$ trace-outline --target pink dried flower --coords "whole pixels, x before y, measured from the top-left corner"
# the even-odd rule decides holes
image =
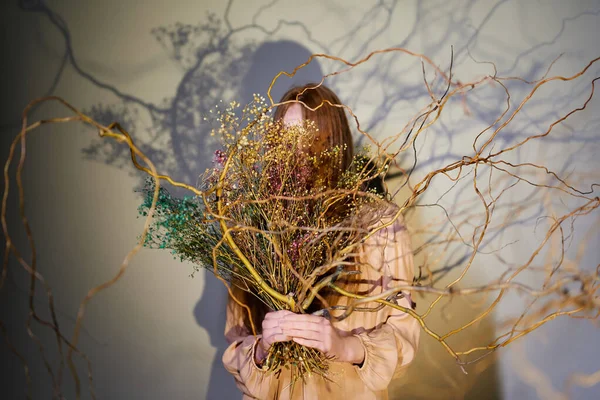
[[[214,154],[213,160],[213,164],[214,163],[221,167],[223,166],[227,159],[227,157],[226,153],[221,150],[216,150]]]

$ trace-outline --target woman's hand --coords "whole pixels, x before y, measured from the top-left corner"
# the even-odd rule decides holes
[[[290,341],[292,338],[283,334],[281,327],[279,326],[280,322],[284,317],[294,313],[284,310],[279,311],[270,312],[265,315],[262,324],[262,338],[256,346],[255,357],[255,362],[258,364],[262,363],[266,357],[270,348],[273,343],[278,342]]]
[[[365,355],[363,346],[358,338],[354,336],[343,336],[333,327],[328,319],[318,316],[303,314],[297,314],[289,313],[278,321],[278,325],[281,330],[282,337],[289,337],[295,342],[302,345],[320,350],[326,355],[332,357],[337,361],[355,364],[361,364],[364,360]]]

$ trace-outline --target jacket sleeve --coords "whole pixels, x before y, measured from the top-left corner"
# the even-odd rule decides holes
[[[253,336],[243,324],[243,316],[242,312],[247,312],[229,297],[226,317],[225,336],[230,345],[225,351],[222,358],[225,369],[233,375],[237,386],[244,394],[252,398],[258,398],[262,388],[266,385],[269,386],[273,375],[265,373],[260,367],[256,365],[254,356],[258,340],[261,336]]]
[[[374,391],[386,390],[393,378],[399,376],[414,359],[420,336],[420,326],[417,320],[406,313],[390,307],[385,307],[378,312],[375,328],[368,330],[364,330],[356,335],[360,339],[365,351],[365,357],[361,366],[356,366],[357,372],[367,387]],[[413,257],[410,239],[402,218],[398,218],[392,225],[377,232],[365,242],[365,258],[370,270],[366,275],[379,283],[384,291],[398,285],[412,285],[414,274]],[[412,308],[412,300],[408,291],[402,290],[403,297],[396,299],[398,304],[408,308]],[[371,307],[378,303],[370,303]]]

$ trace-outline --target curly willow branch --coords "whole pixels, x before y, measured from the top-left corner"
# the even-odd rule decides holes
[[[443,208],[450,233],[443,238],[443,228],[436,229],[437,220],[423,227],[421,232],[437,239],[423,245],[419,250],[444,245],[442,252],[450,251],[450,243],[464,243],[473,252],[455,265],[463,269],[442,289],[434,287],[433,276],[455,268],[444,265],[440,270],[433,270],[430,266],[443,261],[442,254],[435,260],[426,260],[422,268],[430,278],[431,284],[421,284],[421,273],[413,284],[397,286],[378,295],[366,296],[348,291],[334,283],[338,275],[318,280],[310,287],[308,296],[298,305],[293,296],[279,292],[268,285],[237,245],[231,233],[243,228],[229,226],[221,196],[230,158],[224,165],[219,178],[217,210],[208,210],[221,227],[223,238],[213,250],[213,272],[227,288],[231,297],[250,314],[250,308],[235,298],[228,283],[217,271],[216,249],[226,243],[239,258],[258,286],[290,309],[301,312],[307,309],[321,288],[328,287],[353,300],[347,312],[368,312],[368,308],[355,306],[363,303],[376,302],[382,307],[390,307],[404,312],[416,320],[424,331],[439,343],[452,356],[463,371],[465,365],[482,359],[468,361],[464,357],[481,350],[485,355],[522,337],[558,316],[584,317],[583,312],[596,311],[595,319],[600,313],[597,291],[599,286],[598,270],[592,275],[558,272],[564,261],[564,241],[563,224],[594,211],[600,206],[600,198],[589,196],[598,184],[594,183],[586,193],[555,172],[543,166],[527,162],[514,163],[498,159],[500,155],[515,151],[530,141],[548,136],[555,126],[588,106],[593,97],[597,77],[592,80],[590,94],[584,103],[553,122],[544,133],[529,136],[513,145],[508,145],[492,153],[493,146],[499,145],[498,134],[509,125],[542,86],[554,81],[570,81],[583,76],[600,58],[594,59],[579,72],[569,77],[547,77],[550,67],[542,79],[530,82],[517,78],[503,78],[492,75],[467,83],[452,80],[452,70],[447,74],[441,70],[426,56],[400,48],[373,51],[355,63],[324,54],[315,54],[290,73],[282,71],[272,81],[268,89],[270,105],[263,113],[279,105],[271,97],[271,90],[280,75],[293,76],[315,58],[324,58],[341,63],[346,67],[324,76],[316,86],[322,85],[326,78],[344,73],[382,53],[399,52],[420,59],[424,78],[426,64],[435,70],[445,85],[445,92],[437,99],[434,86],[424,79],[427,96],[432,100],[402,130],[391,136],[385,147],[360,127],[359,119],[350,107],[324,102],[311,110],[326,106],[342,107],[352,115],[358,131],[376,146],[378,154],[386,163],[395,161],[400,152],[413,148],[414,164],[402,186],[409,185],[410,194],[389,220],[368,232],[365,240],[390,226],[409,210],[413,210],[436,176],[445,177],[458,184],[468,167],[473,172],[472,187],[476,197],[461,210],[463,220],[452,220],[447,210],[439,204],[432,204]],[[61,385],[64,360],[63,345],[67,347],[66,361],[75,383],[76,397],[81,398],[81,383],[73,359],[73,352],[86,361],[91,397],[95,398],[90,359],[77,347],[87,305],[98,293],[113,286],[124,275],[131,260],[144,244],[158,200],[161,180],[185,189],[204,199],[208,193],[159,173],[154,165],[135,144],[131,136],[116,122],[104,127],[59,97],[45,97],[33,101],[24,109],[21,130],[11,145],[8,159],[4,168],[4,189],[1,218],[6,248],[0,284],[0,291],[6,279],[10,253],[14,256],[29,275],[29,317],[27,321],[27,332],[38,345],[47,370],[52,379],[54,396],[61,396]],[[45,124],[71,122],[78,121],[97,129],[100,137],[111,139],[128,146],[132,163],[139,170],[151,176],[155,184],[151,203],[140,240],[125,256],[115,276],[90,290],[80,303],[73,335],[70,340],[63,335],[56,316],[52,290],[37,269],[37,260],[33,237],[25,212],[25,199],[22,178],[26,154],[26,136],[33,130]],[[535,248],[526,262],[511,269],[508,277],[481,287],[458,288],[489,237],[494,215],[501,207],[497,202],[506,191],[519,183],[528,184],[537,189],[553,190],[587,202],[568,213],[554,218],[541,243]],[[427,173],[417,183],[408,182],[417,164],[416,140],[439,119],[442,111],[454,96],[462,96],[466,103],[466,93],[484,85],[498,83],[506,96],[506,107],[495,121],[477,134],[472,144],[473,154]],[[537,312],[529,315],[527,308],[513,325],[511,330],[490,344],[461,351],[454,350],[447,342],[448,338],[472,326],[491,313],[508,290],[522,291],[536,299],[559,296],[558,310],[553,310],[554,303],[550,302]],[[500,292],[484,311],[460,327],[443,334],[435,332],[424,322],[442,298],[490,293],[496,291]],[[26,262],[13,243],[6,219],[10,182],[9,171],[19,144],[20,156],[16,173],[20,215],[31,249],[31,263]],[[562,253],[558,264],[553,267],[541,290],[514,281],[524,270],[534,270],[536,261],[556,232],[560,233]],[[32,320],[52,330],[55,334],[61,362],[56,376],[46,359],[43,346],[31,329]],[[49,101],[59,102],[73,113],[71,117],[42,120],[28,126],[28,115],[34,106]],[[402,291],[437,296],[423,313],[399,305],[390,300]],[[511,79],[534,86],[508,118],[501,122],[510,111],[511,97],[504,82]],[[37,313],[34,306],[35,286],[38,281],[45,287],[52,319],[46,322]],[[31,381],[28,364],[9,339],[4,324],[0,320],[0,329],[11,351],[22,361],[28,388],[27,395],[31,398]],[[474,227],[470,244],[460,232],[476,214],[472,210],[477,206],[483,207],[484,220]],[[539,183],[533,178],[519,176],[519,170],[529,168],[557,179],[558,184]],[[503,174],[503,179],[517,179],[495,197],[492,192],[492,172]],[[598,373],[587,376],[576,376],[569,382],[584,385],[595,384],[598,380]],[[565,286],[572,283],[581,283],[581,291],[571,296],[565,294]],[[340,249],[339,255],[352,254],[360,244],[353,244]],[[485,172],[489,167],[488,190],[483,189],[479,180]],[[398,151],[388,153],[389,147],[405,136]],[[477,142],[486,132],[493,131],[477,151]],[[558,277],[552,285],[550,280],[556,273]],[[255,335],[257,329],[249,317]],[[482,155],[490,147],[488,156]]]

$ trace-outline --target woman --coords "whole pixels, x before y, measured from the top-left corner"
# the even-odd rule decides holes
[[[225,336],[231,344],[224,353],[223,360],[225,367],[234,377],[237,385],[244,394],[244,399],[366,399],[387,399],[387,388],[393,377],[400,373],[413,360],[419,340],[419,325],[415,319],[396,309],[384,307],[375,312],[354,312],[340,322],[309,314],[297,314],[287,311],[269,311],[256,299],[238,290],[235,296],[250,306],[255,326],[263,328],[258,336],[252,335],[246,311],[230,299],[228,306]],[[327,87],[310,84],[303,87],[292,88],[282,97],[281,102],[293,101],[276,108],[275,119],[289,125],[299,123],[306,119],[312,119],[318,128],[318,136],[309,151],[315,153],[337,146],[345,151],[340,152],[340,168],[332,166],[327,173],[330,182],[336,182],[336,177],[349,166],[352,159],[352,141],[350,128],[343,108],[333,106],[341,104],[336,95]],[[397,285],[411,284],[414,276],[412,255],[409,237],[402,221],[398,219],[388,227],[380,230],[363,244],[358,257],[361,272],[354,284],[352,291],[367,295],[374,295]],[[318,349],[331,358],[327,380],[319,376],[310,376],[305,383],[298,382],[290,392],[290,372],[284,368],[279,375],[262,371],[261,366],[274,342],[294,341],[302,345]],[[408,292],[403,292],[396,302],[405,307],[411,307],[412,303]],[[330,294],[326,300],[331,304],[342,305],[347,304],[348,299]],[[384,224],[397,209],[390,204],[389,209],[382,213],[378,223]],[[333,311],[331,315],[338,316],[344,311]],[[360,305],[375,308],[377,303]],[[311,111],[295,100],[300,102],[317,111]]]

